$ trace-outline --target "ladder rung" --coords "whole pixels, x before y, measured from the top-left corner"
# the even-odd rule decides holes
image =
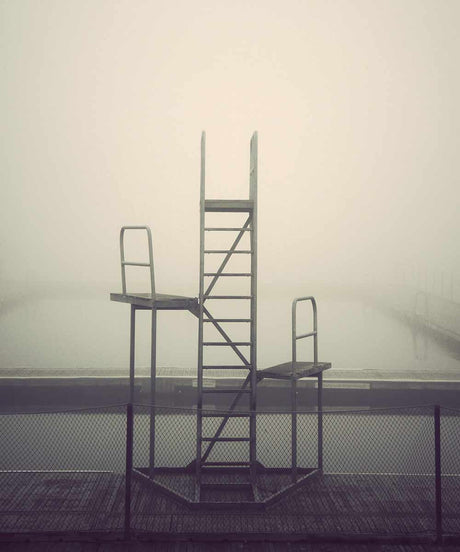
[[[247,413],[227,412],[229,413],[222,412],[218,413],[214,413],[207,411],[209,412],[203,413],[202,412],[202,417],[205,418],[247,418],[251,417],[251,414]]]
[[[216,483],[211,483],[201,482],[201,489],[218,490],[224,491],[243,490],[251,490],[252,488],[251,483],[228,483],[224,482]]]
[[[311,332],[307,332],[309,333],[302,334],[295,336],[296,341],[297,340],[300,339],[317,335],[317,331],[313,331]]]
[[[124,261],[120,264],[122,264],[122,266],[140,266],[149,267],[151,266],[150,263],[142,262],[132,262]]]
[[[204,250],[205,255],[206,254],[225,254],[229,253],[234,254],[250,254],[253,252],[250,250]]]
[[[250,466],[250,462],[244,461],[239,462],[235,461],[236,462],[201,462],[201,466],[204,467],[213,467],[242,466]]]
[[[206,365],[202,366],[202,369],[224,370],[230,370],[230,369],[234,370],[243,369],[250,369],[253,367],[250,365],[226,365],[222,366],[216,365]]]
[[[251,392],[251,390],[249,389],[233,388],[204,388],[206,389],[202,389],[202,393],[206,394],[210,394],[212,393],[216,394],[223,393],[231,394],[239,393],[243,393],[247,394]]]
[[[243,437],[204,437],[203,436],[202,441],[207,442],[249,442],[251,438]]]
[[[226,295],[204,295],[203,298],[206,299],[252,299],[252,295],[246,296]]]
[[[251,322],[251,319],[228,319],[222,318],[220,319],[203,319],[204,324],[205,323],[213,322],[222,322],[241,323],[247,323]]]
[[[251,346],[251,342],[203,342],[203,346]]]
[[[232,227],[208,227],[203,229],[206,231],[237,231],[242,232],[251,230],[250,228]]]
[[[217,276],[220,277],[248,277],[252,276],[251,273],[204,273],[204,276],[207,277]]]

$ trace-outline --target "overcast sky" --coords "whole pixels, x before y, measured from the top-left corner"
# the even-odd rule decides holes
[[[209,196],[244,197],[247,192],[250,135],[259,130],[259,252],[260,280],[278,286],[303,280],[358,278],[401,266],[460,271],[458,250],[459,220],[459,103],[460,3],[456,0],[357,0],[169,1],[1,0],[0,7],[1,210],[0,279],[33,282],[71,281],[84,283],[118,281],[118,229],[123,224],[150,224],[154,235],[159,291],[198,293],[199,163],[200,132],[207,130]]]

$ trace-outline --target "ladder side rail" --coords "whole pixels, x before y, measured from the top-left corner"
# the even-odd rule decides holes
[[[246,388],[250,381],[250,374],[248,374],[241,388],[237,394],[228,408],[225,417],[220,424],[216,431],[214,435],[214,439],[218,439],[225,427],[228,421],[232,417],[231,415],[236,407],[240,399],[243,395],[243,392]],[[206,461],[214,446],[215,441],[211,441],[201,459],[201,462],[206,462]]]
[[[155,297],[155,290],[154,269],[153,252],[152,237],[150,228],[147,226],[123,226],[120,231],[120,249],[121,267],[122,289],[123,295],[126,295],[126,265],[135,266],[144,266],[150,268],[150,276],[151,296],[153,300]],[[124,237],[126,230],[146,230],[148,239],[149,263],[145,263],[127,262],[125,258]]]
[[[202,131],[201,142],[200,181],[200,253],[199,296],[199,313],[198,336],[197,396],[197,413],[196,446],[196,487],[195,500],[200,501],[201,471],[201,464],[200,460],[202,452],[202,425],[203,385],[203,308],[204,304],[203,300],[204,288],[204,246],[205,234],[204,230],[205,224],[205,162],[206,134]]]
[[[235,239],[231,247],[228,251],[221,264],[216,274],[208,285],[208,286],[204,295],[209,295],[209,294],[217,282],[220,275],[229,261],[231,257],[242,238],[245,234],[246,229],[249,227],[252,218],[250,215],[243,226],[242,230],[238,234]],[[203,232],[204,235],[204,229]]]
[[[251,241],[251,325],[251,351],[250,355],[251,369],[250,375],[251,379],[250,415],[250,476],[254,494],[256,497],[257,465],[257,449],[256,436],[257,382],[257,201],[258,169],[258,133],[254,132],[250,142],[249,192],[249,197],[253,202],[253,206],[250,237]]]
[[[250,145],[250,167],[249,190],[249,195],[250,199],[257,203],[257,194],[258,172],[258,135],[257,131],[252,134]]]

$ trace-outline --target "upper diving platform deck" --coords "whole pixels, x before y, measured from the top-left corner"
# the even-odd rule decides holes
[[[154,298],[152,298],[152,294],[148,293],[110,293],[110,300],[130,304],[140,309],[173,310],[186,310],[196,314],[198,311],[198,302],[197,298],[175,295],[155,293]]]
[[[254,207],[254,201],[250,199],[206,199],[205,202],[205,212],[249,212],[253,211]]]

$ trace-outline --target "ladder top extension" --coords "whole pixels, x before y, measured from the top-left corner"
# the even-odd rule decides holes
[[[254,201],[251,199],[205,199],[205,212],[251,212],[254,208]]]

